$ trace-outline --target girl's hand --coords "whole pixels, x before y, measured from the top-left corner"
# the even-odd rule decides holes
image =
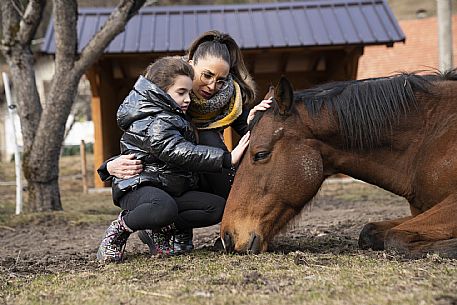
[[[250,110],[247,120],[247,124],[249,124],[252,120],[254,117],[256,112],[259,111],[264,111],[271,107],[272,98],[265,100],[263,100],[258,104]]]
[[[249,133],[248,131],[240,140],[237,146],[233,149],[231,153],[232,165],[234,166],[238,165],[238,164],[242,157],[244,152],[245,151],[249,144],[250,131]]]
[[[139,174],[143,169],[143,167],[140,160],[135,159],[135,155],[132,154],[128,155],[122,155],[113,160],[109,161],[107,164],[107,170],[109,174],[118,178],[123,179],[129,178]]]

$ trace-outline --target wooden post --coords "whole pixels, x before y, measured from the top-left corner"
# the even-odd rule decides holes
[[[223,133],[224,141],[228,150],[231,151],[232,151],[234,147],[233,142],[233,136],[232,129],[233,128],[229,127],[225,129]]]
[[[97,167],[103,163],[105,159],[104,140],[102,126],[103,119],[102,118],[102,108],[100,94],[100,82],[99,67],[97,66],[91,68],[86,74],[86,76],[89,81],[91,88],[92,97],[91,104],[92,114],[92,118],[94,125],[94,144],[93,148],[94,160],[93,159],[94,172],[93,176],[94,182],[94,186],[97,188],[101,188],[105,186],[105,184],[99,177],[97,173]]]
[[[84,140],[81,140],[80,147],[81,165],[82,181],[83,189],[83,193],[86,194],[88,193],[88,183],[87,174],[86,157],[86,153],[85,144]]]

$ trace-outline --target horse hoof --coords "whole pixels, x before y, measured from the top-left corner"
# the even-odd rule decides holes
[[[365,250],[370,249],[378,251],[379,250],[384,250],[384,232],[379,232],[376,227],[376,225],[372,223],[367,223],[363,228],[359,236],[358,244],[360,249]]]

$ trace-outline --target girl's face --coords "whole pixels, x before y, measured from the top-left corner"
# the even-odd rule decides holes
[[[221,58],[216,57],[212,56],[208,56],[199,59],[196,63],[190,59],[189,63],[193,66],[195,74],[195,78],[193,82],[193,92],[198,98],[209,99],[222,88],[225,86],[225,82],[229,74],[230,68],[229,64]]]
[[[192,80],[190,77],[183,75],[178,75],[175,79],[173,85],[166,91],[174,100],[180,107],[185,114],[190,103],[190,92],[192,89]]]

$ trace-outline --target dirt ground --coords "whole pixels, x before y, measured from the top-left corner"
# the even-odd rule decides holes
[[[117,265],[100,266],[95,260],[96,251],[106,228],[120,211],[112,204],[110,192],[82,194],[78,158],[63,158],[60,185],[64,211],[49,213],[25,213],[19,216],[14,215],[15,187],[4,181],[14,181],[10,164],[0,164],[0,296],[0,304],[189,304],[259,304],[309,304],[313,305],[368,304],[422,304],[457,305],[455,290],[457,283],[456,262],[433,256],[417,261],[411,261],[394,254],[357,249],[357,241],[360,230],[368,222],[405,216],[410,213],[405,200],[376,187],[360,182],[341,180],[325,183],[316,197],[274,240],[268,253],[248,256],[226,255],[212,247],[219,234],[219,225],[194,230],[195,251],[189,255],[161,259],[149,258],[147,247],[140,242],[135,232],[127,242],[125,263]]]
[[[322,253],[332,253],[357,252],[357,238],[362,227],[366,222],[405,216],[409,212],[406,202],[401,198],[364,183],[333,183],[325,184],[316,198],[283,232],[275,238],[270,250],[274,252],[308,251]],[[24,276],[68,271],[89,270],[99,268],[94,261],[97,247],[110,220],[92,221],[78,221],[50,214],[32,217],[15,226],[0,226],[0,271],[8,277]],[[194,230],[194,243],[196,248],[213,249],[213,244],[218,236],[219,225],[206,228]],[[126,250],[126,259],[140,255],[147,255],[147,247],[142,244],[135,235],[129,239]],[[110,205],[108,194],[93,194],[92,197],[101,197],[104,205]],[[98,212],[93,210],[87,210],[89,214]],[[110,217],[115,219],[115,213]]]

